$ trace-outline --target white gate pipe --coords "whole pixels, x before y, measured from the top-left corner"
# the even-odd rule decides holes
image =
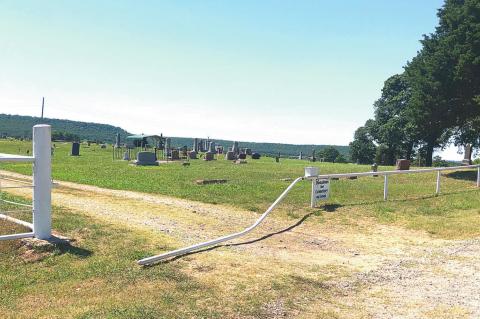
[[[388,198],[388,176],[386,173],[384,176],[384,200],[385,202]]]
[[[209,241],[179,249],[158,255],[142,259],[136,262],[140,265],[147,265],[151,264],[173,257],[186,254],[193,251],[198,250],[205,247],[214,245],[234,239],[242,236],[250,232],[258,226],[270,213],[285,197],[295,185],[300,181],[304,179],[304,177],[299,177],[292,182],[285,190],[265,212],[257,219],[255,223],[250,226],[242,231],[232,234],[217,238]]]
[[[21,225],[30,229],[33,230],[33,224],[28,222],[26,222],[22,220],[14,218],[10,216],[4,214],[0,214],[0,219],[15,223]]]
[[[26,238],[30,238],[34,237],[34,233],[32,232],[28,232],[30,233],[21,233],[8,235],[4,235],[0,236],[0,241],[7,240],[12,240]]]
[[[51,125],[40,124],[33,127],[33,150],[34,158],[33,181],[34,188],[33,191],[33,230],[36,238],[41,239],[49,239],[51,236]]]
[[[437,175],[436,188],[436,194],[439,194],[440,193],[440,189],[441,185],[440,187],[441,177],[441,171],[437,171]]]
[[[477,171],[477,182],[476,186],[479,187],[480,187],[480,166],[478,166]]]

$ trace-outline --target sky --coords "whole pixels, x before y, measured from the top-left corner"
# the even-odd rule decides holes
[[[46,99],[45,116],[117,125],[133,133],[163,134],[167,136],[206,137],[247,141],[304,144],[325,144],[346,145],[352,140],[354,131],[373,115],[373,102],[380,96],[383,83],[389,76],[402,72],[402,67],[419,51],[421,35],[433,32],[437,22],[436,12],[443,0],[351,0],[337,1],[243,0],[99,1],[10,1],[0,0],[0,113],[40,116],[42,96]]]

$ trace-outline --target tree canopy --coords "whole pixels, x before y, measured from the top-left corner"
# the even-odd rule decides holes
[[[373,143],[376,149],[376,159],[384,164],[393,164],[397,158],[412,158],[413,154],[424,157],[424,164],[430,167],[433,163],[433,154],[435,149],[442,148],[453,142],[456,145],[471,145],[476,148],[480,147],[480,0],[446,0],[443,6],[438,12],[439,23],[434,33],[424,36],[421,41],[422,49],[405,65],[403,74],[393,75],[385,81],[380,98],[374,104],[374,117],[356,132],[351,147],[351,158],[366,160],[357,153],[361,144],[365,147],[366,158],[371,158],[371,149],[365,145]],[[365,140],[366,135],[371,141]]]

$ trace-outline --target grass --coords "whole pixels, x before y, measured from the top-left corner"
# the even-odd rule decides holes
[[[100,221],[76,211],[55,207],[53,225],[56,231],[75,240],[73,247],[59,246],[38,262],[25,258],[25,249],[19,241],[0,242],[0,312],[2,317],[21,318],[38,317],[49,318],[233,318],[241,314],[245,317],[266,318],[278,308],[289,315],[316,318],[337,318],[339,308],[346,313],[362,313],[361,308],[353,309],[337,303],[337,290],[327,282],[348,276],[350,270],[339,264],[306,265],[293,257],[288,263],[281,262],[286,252],[293,253],[293,243],[277,243],[289,248],[283,254],[262,258],[231,248],[222,248],[149,268],[139,268],[133,261],[144,256],[178,247],[182,244],[162,233],[129,229]],[[449,239],[466,239],[480,236],[480,195],[474,184],[474,172],[446,173],[442,177],[442,194],[435,196],[435,173],[390,176],[389,201],[383,202],[383,178],[368,177],[355,180],[340,180],[331,182],[331,198],[316,210],[308,209],[310,184],[302,181],[292,192],[273,217],[294,224],[308,213],[313,213],[305,223],[323,229],[346,229],[360,233],[379,223],[426,232],[428,236]],[[69,144],[56,143],[53,165],[53,179],[117,189],[155,193],[215,204],[226,204],[260,213],[291,183],[281,179],[302,176],[304,166],[318,165],[322,173],[370,171],[370,166],[347,164],[313,163],[282,159],[279,164],[269,157],[240,166],[224,160],[209,162],[197,160],[187,167],[175,163],[151,167],[134,167],[123,161],[112,161],[110,150],[93,145],[88,148],[82,144],[80,157],[69,157]],[[32,146],[27,142],[0,140],[0,153],[24,154]],[[0,163],[0,169],[31,175],[31,165]],[[194,185],[195,179],[228,179],[227,184]],[[0,221],[0,234],[22,231],[20,227]],[[28,214],[18,213],[17,217],[28,220]],[[380,167],[386,171],[392,167]]]
[[[25,259],[25,249],[19,241],[0,242],[0,312],[3,318],[196,318],[230,318],[240,314],[256,318],[269,316],[265,305],[273,304],[277,300],[287,300],[281,307],[294,312],[298,307],[298,300],[304,300],[303,293],[307,292],[313,296],[322,296],[327,299],[333,298],[333,293],[321,283],[331,278],[324,269],[317,269],[318,275],[307,280],[289,273],[281,274],[268,272],[268,264],[245,258],[240,266],[238,256],[227,250],[210,253],[217,254],[217,261],[207,260],[208,256],[201,256],[202,265],[192,265],[188,258],[156,267],[140,268],[133,261],[143,256],[150,255],[160,249],[171,249],[177,245],[170,237],[138,231],[103,223],[79,213],[54,206],[53,228],[60,233],[75,240],[71,246],[57,245],[54,250],[39,261]],[[1,233],[22,231],[21,227],[0,221]],[[250,281],[254,270],[265,274],[256,276],[255,284]]]

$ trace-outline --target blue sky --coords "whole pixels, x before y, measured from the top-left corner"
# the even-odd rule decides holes
[[[372,103],[379,97],[383,82],[389,76],[402,71],[402,66],[415,55],[422,35],[433,31],[437,22],[436,11],[443,3],[439,0],[268,1],[0,1],[0,112],[19,114],[39,115],[42,95],[46,97],[46,116],[114,124],[136,133],[162,133],[168,136],[206,136],[229,139],[294,143],[349,144],[355,129],[373,115]]]

